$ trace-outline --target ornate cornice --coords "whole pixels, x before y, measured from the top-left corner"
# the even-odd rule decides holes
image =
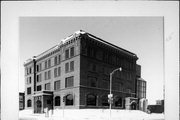
[[[92,42],[91,43],[98,46],[99,47],[103,46],[101,47],[108,49],[108,51],[112,51],[116,53],[124,54],[125,56],[133,58],[137,60],[138,59],[137,55],[131,52],[119,47],[104,40],[102,40],[102,39],[95,36],[91,34],[87,33],[86,34],[86,38],[88,38],[88,42]]]
[[[107,51],[111,51],[116,54],[120,54],[125,56],[136,60],[138,59],[137,55],[124,49],[110,43],[95,36],[89,33],[85,32],[81,30],[79,31],[78,31],[64,39],[57,45],[38,55],[36,56],[35,60],[38,61],[39,61],[48,57],[54,54],[55,54],[60,51],[64,49],[63,48],[72,43],[73,43],[78,40],[82,38],[80,37],[84,37],[87,39],[81,39],[83,40],[87,40],[87,42],[92,44],[95,46],[93,47],[107,49]],[[31,61],[27,61],[24,63],[24,67],[25,66],[33,62],[33,58]]]

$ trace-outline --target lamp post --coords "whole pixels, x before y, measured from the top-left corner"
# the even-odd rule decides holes
[[[119,70],[119,71],[123,71],[122,70],[121,66],[120,68],[118,68],[114,70],[110,73],[110,94],[108,95],[109,101],[110,106],[109,104],[110,114],[110,118],[111,120],[111,115],[112,101],[113,100],[112,97],[113,97],[112,90],[112,76],[114,73],[115,72]]]

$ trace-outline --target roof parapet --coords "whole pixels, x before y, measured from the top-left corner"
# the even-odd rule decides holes
[[[28,59],[23,63],[26,64],[32,61],[34,59],[30,58]]]
[[[60,43],[59,43],[51,48],[40,54],[36,56],[33,56],[33,57],[29,59],[24,62],[24,65],[34,60],[36,60],[42,57],[43,56],[44,56],[57,49],[64,44],[70,40],[81,35],[82,34],[87,34],[88,36],[93,38],[109,46],[113,47],[117,49],[120,49],[122,51],[126,52],[126,53],[131,55],[135,57],[137,57],[137,55],[126,50],[110,43],[101,39],[102,38],[99,38],[89,33],[84,31],[85,30],[79,30],[75,32],[69,36],[65,38],[60,40]]]

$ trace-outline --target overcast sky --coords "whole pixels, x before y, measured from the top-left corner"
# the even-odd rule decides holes
[[[155,104],[155,100],[159,99],[163,99],[163,17],[25,17],[20,19],[20,30],[19,34],[20,38],[20,74],[19,91],[24,91],[24,69],[23,65],[24,61],[43,52],[48,49],[60,42],[60,40],[72,34],[76,31],[81,29],[90,33],[100,38],[134,53],[138,55],[138,59],[137,63],[141,65],[141,77],[147,81],[147,99],[150,104]]]

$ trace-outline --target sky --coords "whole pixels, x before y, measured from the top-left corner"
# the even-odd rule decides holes
[[[163,99],[163,17],[21,17],[19,21],[19,35],[20,39],[19,44],[20,58],[19,91],[22,92],[24,91],[24,70],[23,63],[28,59],[39,54],[52,47],[59,43],[62,39],[67,37],[75,32],[79,30],[83,30],[109,42],[118,46],[134,53],[138,56],[137,64],[141,64],[141,76],[147,83],[147,98],[149,104],[155,104],[155,101],[159,99]]]

